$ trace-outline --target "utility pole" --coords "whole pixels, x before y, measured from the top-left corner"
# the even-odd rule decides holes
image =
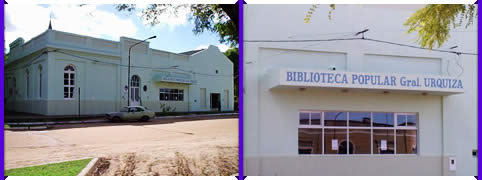
[[[135,46],[150,39],[153,39],[157,37],[155,36],[151,36],[153,37],[150,37],[142,41],[138,42],[134,44],[129,47],[128,58],[128,92],[127,90],[128,94],[128,106],[130,106],[130,85],[131,87],[130,80],[130,65],[131,49]]]

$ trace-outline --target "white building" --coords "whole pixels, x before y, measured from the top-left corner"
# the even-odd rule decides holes
[[[100,114],[112,111],[117,111],[128,103],[128,56],[129,47],[143,40],[122,37],[117,42],[53,30],[49,28],[48,30],[24,43],[21,38],[10,44],[10,51],[8,59],[5,63],[5,92],[6,110],[47,115]],[[131,53],[130,73],[131,77],[130,105],[141,105],[158,112],[165,108],[169,108],[173,111],[180,112],[215,111],[233,111],[233,64],[216,46],[210,46],[206,49],[179,53],[168,52],[149,48],[149,42],[143,42],[133,47]]]
[[[244,167],[247,175],[372,175],[477,175],[477,56],[431,51],[363,40],[344,40],[305,42],[268,42],[255,40],[282,40],[356,38],[355,33],[367,29],[364,37],[416,46],[416,33],[406,34],[405,20],[423,5],[336,5],[331,21],[328,17],[329,5],[320,5],[307,25],[303,20],[311,5],[244,5]],[[477,21],[468,28],[458,28],[451,30],[451,39],[439,49],[459,46],[452,51],[477,53]]]

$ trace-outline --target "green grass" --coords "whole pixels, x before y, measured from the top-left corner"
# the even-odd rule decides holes
[[[58,163],[36,166],[20,168],[5,170],[4,172],[5,176],[76,176],[91,160],[91,158],[87,159],[86,159],[70,161]]]
[[[10,126],[6,124],[4,124],[4,128],[9,128]]]

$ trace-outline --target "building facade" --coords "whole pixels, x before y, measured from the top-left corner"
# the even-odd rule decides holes
[[[130,105],[141,105],[157,112],[167,111],[184,112],[213,111],[233,111],[233,64],[216,46],[210,46],[206,49],[190,51],[182,53],[175,53],[149,48],[149,42],[141,43],[133,47],[130,54],[130,88],[128,85],[129,47],[141,41],[121,36],[120,41],[111,41],[49,29],[26,43],[20,38],[10,44],[10,54],[5,66],[5,104],[6,111],[24,112],[47,115],[103,114],[107,112],[116,111],[128,104],[128,97],[130,97]]]
[[[445,53],[365,40],[328,40],[362,37],[416,46],[416,34],[406,34],[405,20],[423,5],[337,5],[329,20],[328,16],[329,6],[319,6],[308,24],[303,21],[311,5],[245,5],[244,12],[244,143],[244,167],[247,175],[360,175],[477,175],[477,55]],[[477,53],[477,22],[468,28],[458,28],[451,30],[451,39],[439,49],[448,49],[457,46],[453,51]],[[324,39],[328,41],[274,42],[269,40],[298,40]],[[365,29],[370,29],[363,34],[354,35]]]

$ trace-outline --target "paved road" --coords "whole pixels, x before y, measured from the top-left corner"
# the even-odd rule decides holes
[[[227,118],[225,119],[212,119],[194,120],[170,119],[155,120],[145,123],[132,122],[124,123],[101,123],[81,125],[82,124],[56,126],[52,129],[40,131],[5,131],[5,168],[7,169],[77,159],[88,157],[120,157],[128,153],[135,153],[138,161],[151,166],[161,162],[167,158],[172,156],[176,151],[188,154],[197,154],[201,152],[212,152],[218,147],[225,147],[237,149],[238,145],[238,118]],[[149,171],[140,167],[138,174],[146,174],[141,171]]]

